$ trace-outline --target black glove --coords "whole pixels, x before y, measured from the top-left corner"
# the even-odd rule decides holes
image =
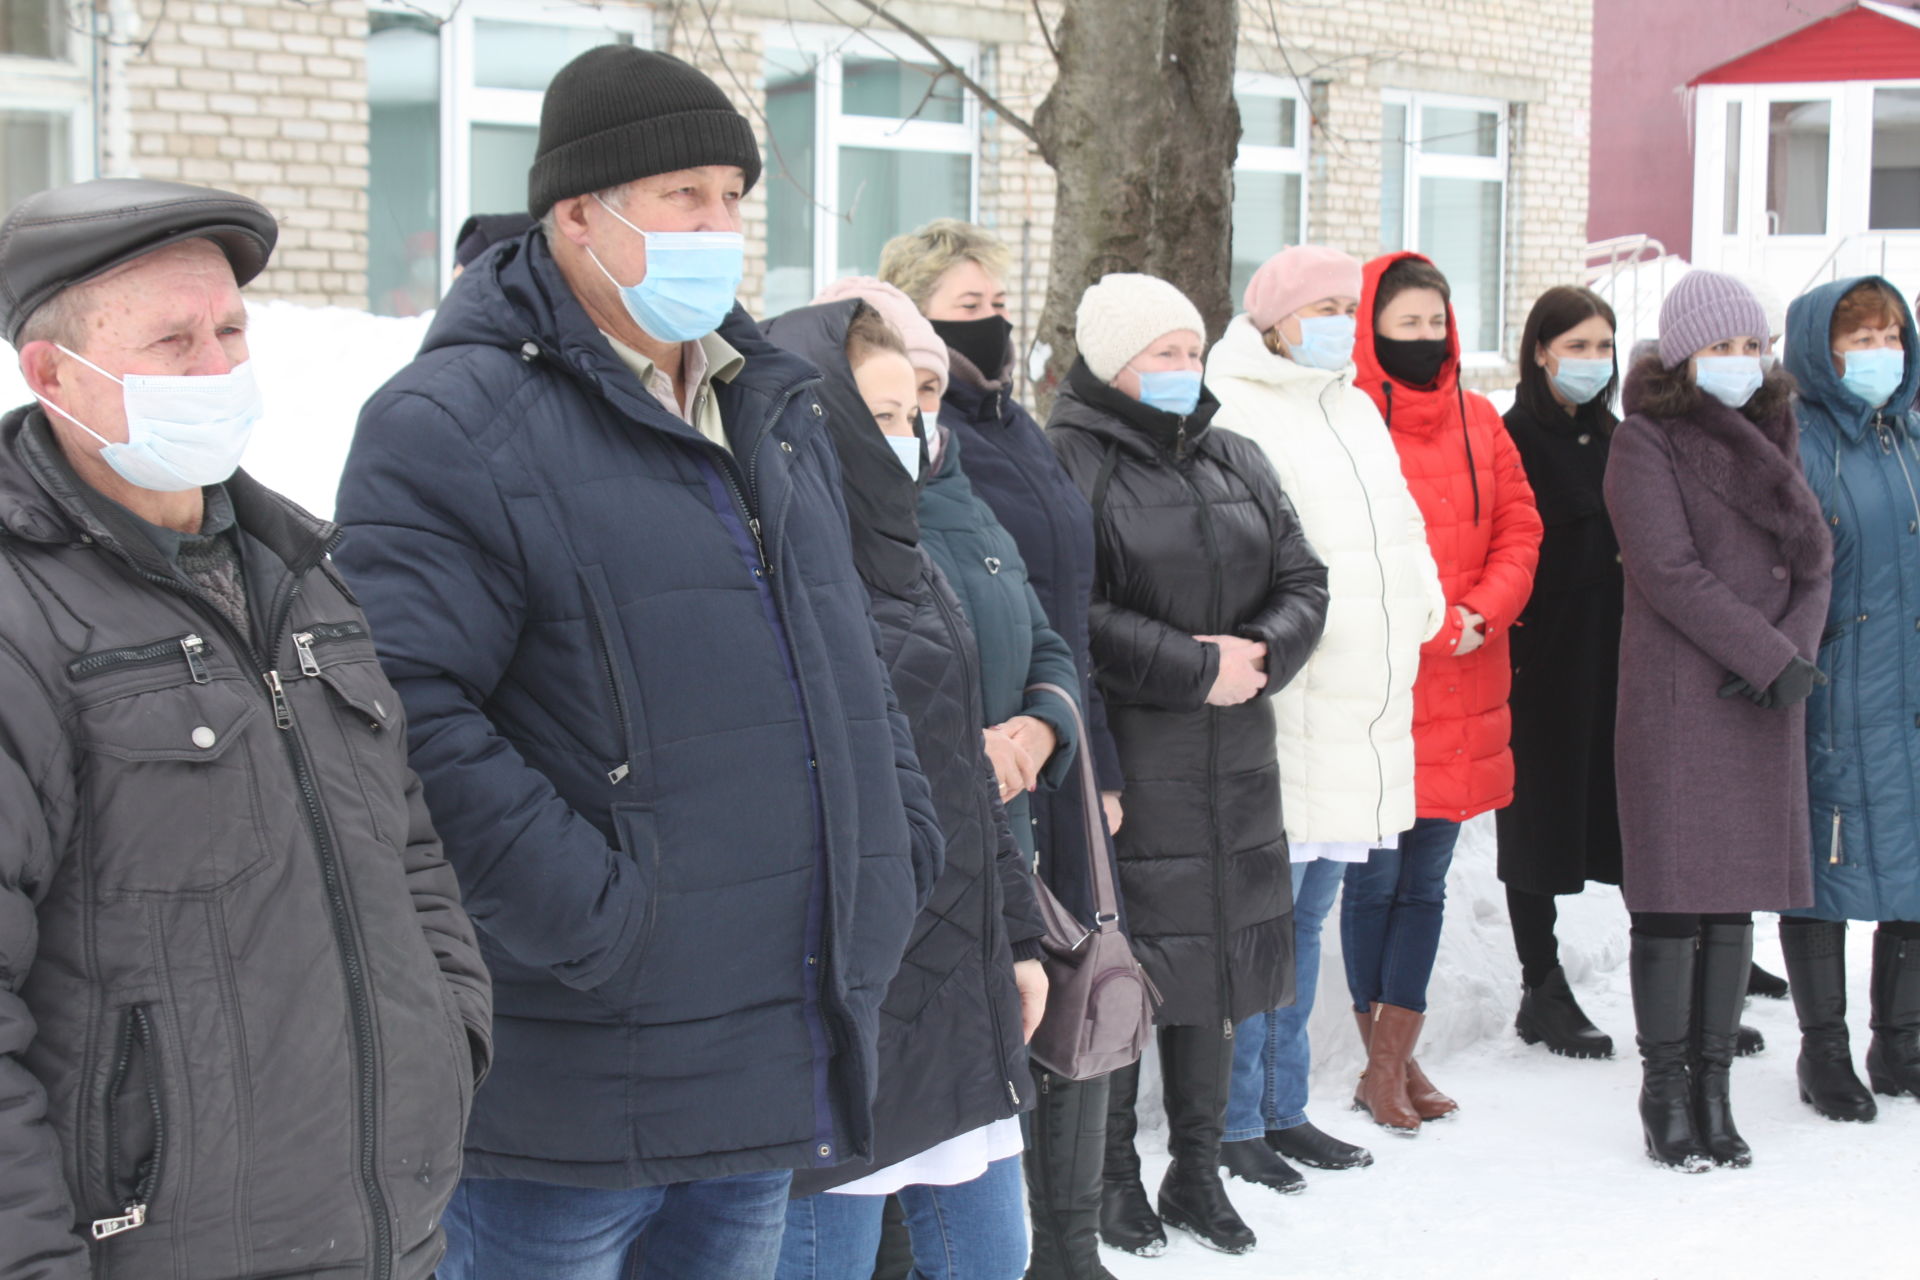
[[[1720,697],[1744,696],[1763,709],[1784,709],[1807,699],[1815,687],[1829,683],[1827,677],[1813,664],[1796,655],[1783,672],[1766,688],[1758,689],[1739,675],[1731,675],[1718,691]]]
[[[1828,684],[1827,677],[1812,663],[1796,655],[1785,670],[1772,682],[1767,691],[1772,701],[1769,705],[1780,708],[1790,707],[1807,699],[1816,687]]]

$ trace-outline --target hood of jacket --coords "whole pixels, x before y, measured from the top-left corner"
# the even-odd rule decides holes
[[[845,350],[846,335],[855,313],[866,304],[855,298],[796,309],[766,322],[764,332],[769,341],[808,360],[820,371],[828,431],[838,456],[856,567],[869,587],[903,599],[915,598],[921,574],[917,504],[921,482],[905,472],[862,398]],[[922,426],[916,421],[916,434],[927,447]]]
[[[1264,336],[1246,314],[1233,317],[1222,337],[1209,352],[1205,365],[1208,384],[1220,379],[1237,378],[1274,387],[1287,394],[1316,398],[1333,382],[1352,383],[1356,370],[1351,362],[1342,370],[1330,371],[1303,365],[1268,348]]]
[[[1884,406],[1870,406],[1845,387],[1831,359],[1830,333],[1833,315],[1846,294],[1862,283],[1877,281],[1902,298],[1900,291],[1882,277],[1864,276],[1830,282],[1807,292],[1789,305],[1786,324],[1784,364],[1798,384],[1801,401],[1824,410],[1850,439],[1862,440],[1876,414],[1898,419],[1910,413],[1920,392],[1920,337],[1910,308],[1906,309],[1902,331],[1905,366],[1902,382]]]
[[[1356,321],[1356,338],[1354,352],[1355,384],[1372,397],[1392,431],[1430,435],[1444,428],[1465,427],[1465,413],[1459,381],[1460,353],[1457,316],[1449,300],[1447,308],[1447,356],[1434,383],[1428,387],[1414,387],[1392,378],[1382,367],[1375,350],[1374,303],[1383,273],[1396,262],[1410,259],[1432,264],[1431,259],[1416,253],[1404,252],[1377,257],[1363,267],[1363,285]]]
[[[471,345],[498,347],[530,361],[543,357],[643,427],[662,418],[661,407],[618,356],[576,298],[553,257],[543,233],[538,227],[496,246],[461,274],[446,295],[421,345],[420,354]],[[738,303],[716,332],[745,358],[744,366],[731,383],[715,383],[715,392],[725,407],[734,388],[749,389],[777,401],[820,375],[811,363],[769,342]],[[736,455],[750,457],[754,441],[733,436]],[[667,429],[697,440],[698,431],[676,420]],[[761,429],[726,414],[732,432]]]
[[[1203,385],[1200,400],[1192,414],[1182,416],[1161,411],[1099,380],[1081,358],[1077,356],[1062,385],[1048,427],[1064,425],[1084,430],[1134,456],[1147,459],[1201,449],[1220,404],[1211,391]]]

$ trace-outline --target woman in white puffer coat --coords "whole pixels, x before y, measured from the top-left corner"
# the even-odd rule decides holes
[[[1244,295],[1245,314],[1235,317],[1207,360],[1206,382],[1223,404],[1216,421],[1252,439],[1266,451],[1314,549],[1328,567],[1330,600],[1324,637],[1303,671],[1274,697],[1286,829],[1291,849],[1298,996],[1294,1005],[1248,1019],[1236,1029],[1236,1057],[1221,1159],[1231,1174],[1284,1192],[1301,1190],[1305,1180],[1285,1159],[1332,1170],[1371,1164],[1370,1154],[1318,1131],[1305,1117],[1310,1050],[1307,1032],[1319,967],[1319,937],[1347,865],[1392,842],[1415,822],[1413,689],[1422,644],[1441,629],[1447,606],[1425,536],[1424,521],[1401,473],[1398,454],[1371,398],[1353,386],[1352,352],[1362,264],[1335,250],[1301,245],[1274,256],[1257,271]]]

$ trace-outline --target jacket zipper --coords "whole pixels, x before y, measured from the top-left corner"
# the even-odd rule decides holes
[[[119,1215],[100,1218],[90,1224],[91,1239],[100,1241],[144,1226],[157,1188],[160,1168],[166,1147],[165,1123],[158,1078],[158,1057],[153,1046],[150,1019],[145,1006],[135,1005],[127,1009],[109,1082],[106,1113],[106,1174],[109,1197],[114,1193],[113,1179],[120,1163],[119,1134],[115,1105],[125,1084],[136,1045],[147,1055],[146,1099],[154,1124],[154,1141],[152,1155],[139,1170],[134,1191]]]
[[[190,633],[179,638],[153,642],[149,644],[96,652],[74,660],[67,665],[70,676],[77,680],[89,679],[115,671],[145,666],[160,665],[183,657],[195,684],[205,684],[210,679],[202,659],[209,650],[205,640],[197,634]]]
[[[1001,1048],[1004,1042],[1004,1026],[993,988],[991,966],[992,940],[995,935],[996,893],[999,872],[997,851],[989,847],[983,874],[988,887],[982,937],[989,943],[985,950],[988,961],[982,968],[984,994],[993,1030],[992,1051],[996,1072],[1002,1071]],[[960,664],[966,706],[979,710],[983,706],[975,686],[975,674],[970,664],[963,660]],[[949,602],[939,590],[931,593],[950,635],[956,638],[964,634]],[[986,797],[984,829],[988,836],[988,846],[992,844],[991,835],[995,828],[992,818],[991,797]],[[1021,1099],[1013,1080],[1002,1077],[1005,1089],[1016,1110],[1021,1106]]]
[[[1204,703],[1208,716],[1208,772],[1207,795],[1210,847],[1209,851],[1214,893],[1214,924],[1216,963],[1222,1012],[1223,1039],[1233,1041],[1234,1029],[1231,1014],[1231,978],[1226,952],[1224,877],[1219,842],[1217,779],[1219,740],[1219,708]],[[1222,598],[1223,584],[1219,547],[1208,504],[1185,468],[1177,460],[1173,469],[1193,496],[1210,564],[1211,588],[1211,616],[1216,627],[1222,625]],[[1176,437],[1176,459],[1184,445],[1184,421]]]
[[[392,1272],[391,1220],[386,1198],[380,1186],[376,1148],[378,1129],[373,1099],[378,1069],[373,1050],[374,1023],[364,964],[351,919],[335,847],[317,787],[277,671],[271,666],[271,651],[251,646],[232,623],[200,593],[184,582],[146,569],[115,543],[95,541],[112,549],[138,576],[185,599],[238,641],[235,652],[251,652],[258,674],[268,690],[277,728],[284,732],[290,766],[300,790],[325,885],[331,925],[342,962],[356,1062],[356,1104],[361,1142],[360,1179],[368,1202],[374,1239],[373,1280],[389,1280]],[[270,643],[285,632],[301,584],[296,577],[280,594],[264,637]],[[342,536],[337,530],[322,551],[329,554]]]
[[[1829,865],[1837,866],[1842,864],[1842,842],[1843,822],[1841,809],[1837,805],[1832,809]]]
[[[627,707],[618,683],[614,658],[597,602],[590,592],[584,592],[586,600],[587,615],[599,655],[603,680],[617,719],[622,750],[628,749],[632,736]],[[605,776],[610,784],[618,784],[630,775],[631,758],[620,760]]]

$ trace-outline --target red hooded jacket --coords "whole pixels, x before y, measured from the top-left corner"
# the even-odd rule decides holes
[[[1453,609],[1440,633],[1424,645],[1414,692],[1417,815],[1457,822],[1512,802],[1513,780],[1508,702],[1511,681],[1508,635],[1531,594],[1543,527],[1518,452],[1494,406],[1483,395],[1461,388],[1458,328],[1452,309],[1448,310],[1448,356],[1434,385],[1416,388],[1388,377],[1375,355],[1372,316],[1380,275],[1397,260],[1422,256],[1397,252],[1365,264],[1355,343],[1356,385],[1372,397],[1388,425],[1405,479],[1425,519],[1427,538],[1449,606],[1461,605],[1485,618],[1485,643],[1465,656],[1454,656],[1463,630]]]

